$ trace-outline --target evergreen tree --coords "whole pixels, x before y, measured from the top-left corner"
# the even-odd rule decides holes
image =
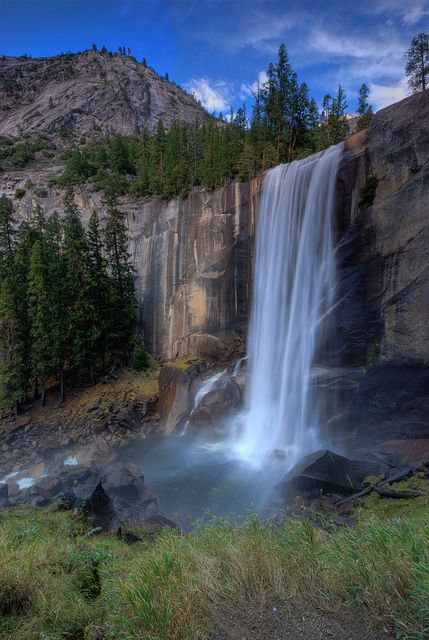
[[[413,38],[409,48],[405,54],[406,58],[406,63],[405,70],[411,91],[415,93],[422,91],[429,87],[429,33],[423,32]]]
[[[90,358],[90,373],[91,383],[95,384],[95,365],[98,358],[101,362],[102,367],[104,371],[107,345],[107,336],[112,329],[110,319],[109,305],[110,293],[110,284],[107,272],[107,264],[103,254],[103,245],[99,217],[94,209],[90,219],[88,231],[88,254],[89,258],[88,271],[88,294],[90,302],[88,322],[89,328]]]
[[[67,303],[67,324],[66,328],[67,342],[71,367],[79,374],[90,362],[89,313],[90,302],[88,292],[88,246],[86,237],[74,199],[73,190],[67,189],[64,200],[64,210],[65,214],[64,225],[65,282],[65,292]]]
[[[150,156],[151,160],[150,167],[150,191],[154,194],[162,194],[164,189],[165,173],[165,156],[166,134],[162,120],[158,120],[156,132],[152,139],[151,143]]]
[[[204,142],[205,154],[200,166],[200,173],[203,186],[209,189],[215,188],[222,183],[221,174],[220,149],[219,134],[219,126],[214,117],[204,126]]]
[[[37,386],[41,393],[41,406],[45,405],[46,383],[53,370],[53,364],[51,360],[49,322],[49,285],[47,279],[45,258],[43,250],[42,240],[37,239],[33,246],[30,259],[28,279],[28,294],[29,316],[31,323],[31,352],[32,372]]]
[[[332,101],[328,119],[328,137],[331,144],[336,144],[343,140],[347,135],[349,127],[346,118],[347,103],[345,91],[341,84],[339,84],[336,97]]]
[[[16,241],[14,228],[15,224],[13,206],[11,201],[3,195],[0,199],[0,400],[2,404],[18,408],[19,402],[25,399],[25,390],[22,379],[22,372],[26,365],[22,360],[23,346],[21,342],[22,333],[19,313],[18,294],[20,290],[18,281],[15,257]]]
[[[137,304],[134,292],[134,269],[131,263],[128,248],[126,228],[123,214],[118,209],[114,195],[109,195],[107,201],[107,216],[105,232],[105,241],[106,253],[111,282],[110,293],[111,297],[109,305],[110,309],[110,333],[108,337],[109,349],[122,352],[125,362],[129,364],[130,352],[133,346],[133,335],[137,312]]]
[[[373,115],[373,111],[371,106],[368,101],[369,93],[369,89],[366,84],[362,84],[359,90],[358,105],[358,111],[359,117],[357,127],[358,130],[362,130],[368,127],[371,122]]]
[[[60,401],[65,402],[65,386],[64,371],[67,360],[70,356],[69,333],[69,320],[68,316],[70,300],[67,289],[67,267],[68,263],[67,256],[63,246],[63,232],[58,213],[54,212],[52,216],[46,221],[45,230],[44,252],[46,257],[46,276],[48,284],[49,330],[50,349],[53,372],[58,374],[60,385]]]

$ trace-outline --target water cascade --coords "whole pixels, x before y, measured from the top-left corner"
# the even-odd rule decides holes
[[[211,375],[202,385],[195,395],[191,411],[190,410],[189,418],[186,422],[183,428],[181,435],[187,435],[189,427],[190,419],[198,406],[205,396],[215,388],[216,384],[222,377],[226,373],[226,369]]]
[[[330,309],[334,303],[335,283],[335,265],[333,239],[333,229],[336,177],[343,146],[339,145],[305,159],[276,167],[268,173],[264,181],[261,208],[257,224],[252,307],[248,341],[249,375],[245,414],[235,447],[240,457],[260,466],[273,452],[289,467],[302,455],[314,449],[318,440],[318,413],[311,386],[311,370],[326,327]]]

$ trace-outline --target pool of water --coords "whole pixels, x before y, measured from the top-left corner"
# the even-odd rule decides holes
[[[272,506],[273,488],[281,476],[281,470],[265,470],[257,469],[235,458],[227,442],[212,443],[191,435],[162,437],[157,436],[133,441],[120,451],[121,461],[136,463],[145,472],[145,484],[157,497],[161,513],[186,525],[196,519],[206,519],[209,515],[232,516],[244,515],[250,511],[262,512]]]

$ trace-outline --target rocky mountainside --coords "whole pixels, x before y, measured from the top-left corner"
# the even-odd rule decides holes
[[[382,441],[386,438],[427,438],[429,371],[429,308],[428,304],[429,276],[429,90],[378,112],[369,130],[347,139],[337,181],[338,301],[334,325],[336,341],[330,349],[330,362],[319,362],[326,369],[316,383],[327,400],[326,414],[336,418],[329,421],[332,429],[358,432],[360,442]],[[185,199],[177,198],[168,202],[155,198],[135,201],[122,197],[119,205],[125,214],[129,231],[129,245],[136,271],[136,288],[140,304],[139,330],[150,350],[164,357],[199,356],[209,360],[224,360],[242,354],[250,307],[255,223],[258,213],[263,175],[249,182],[234,182],[216,191],[198,190]],[[42,167],[4,172],[0,180],[0,193],[12,198],[19,217],[28,220],[35,204],[41,203],[47,215],[62,208],[62,189],[49,186],[49,177],[62,168],[53,166]],[[83,185],[75,190],[75,198],[85,223],[95,207],[103,217],[105,205],[101,194]]]
[[[157,75],[154,70],[139,63],[132,57],[116,54],[89,51],[76,54],[66,54],[45,58],[5,57],[0,60],[0,136],[19,136],[44,132],[55,134],[66,131],[73,132],[80,136],[91,133],[109,135],[113,133],[128,134],[137,134],[145,128],[153,132],[160,118],[167,128],[176,120],[192,123],[205,120],[208,116],[195,99],[178,86]]]

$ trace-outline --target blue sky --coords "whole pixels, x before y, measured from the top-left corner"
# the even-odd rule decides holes
[[[120,46],[130,47],[137,59],[144,57],[161,75],[168,71],[170,78],[196,94],[208,109],[226,113],[231,105],[236,109],[245,98],[250,105],[252,90],[258,77],[262,80],[268,63],[275,60],[279,44],[284,41],[288,48],[291,61],[301,81],[306,81],[313,96],[320,102],[325,93],[334,93],[339,81],[345,86],[350,111],[355,110],[358,87],[365,81],[371,89],[371,100],[376,110],[407,95],[403,54],[415,33],[429,30],[429,0],[1,0],[0,54],[43,56],[69,50],[74,51],[90,47],[94,43],[116,50]]]

